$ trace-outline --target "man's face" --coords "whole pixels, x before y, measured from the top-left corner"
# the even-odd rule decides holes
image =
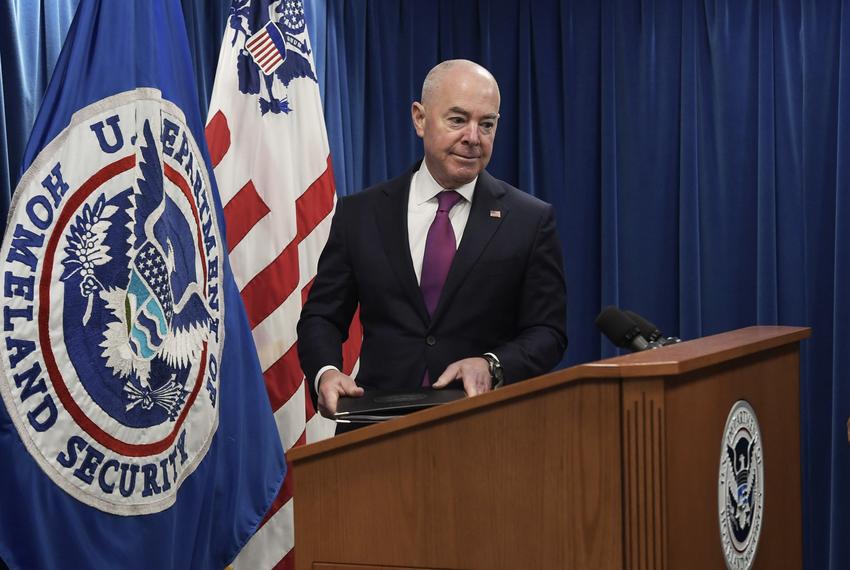
[[[426,165],[435,179],[443,188],[453,189],[472,181],[488,164],[491,156],[497,126],[499,106],[499,92],[492,78],[474,69],[460,66],[446,71],[442,79],[425,101],[413,104],[412,111],[413,120],[417,135],[423,139]]]

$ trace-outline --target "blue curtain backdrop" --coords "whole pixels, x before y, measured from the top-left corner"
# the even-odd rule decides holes
[[[850,568],[850,450],[846,423],[850,414],[850,329],[850,3],[841,1],[637,0],[466,0],[307,0],[307,6],[339,193],[347,194],[399,173],[422,154],[410,124],[409,108],[428,69],[442,59],[461,57],[477,60],[492,70],[502,89],[502,115],[490,172],[555,205],[568,277],[570,344],[564,366],[614,354],[591,324],[601,307],[613,303],[646,315],[667,332],[687,339],[753,324],[812,325],[814,336],[803,344],[802,396],[805,559],[808,570]],[[20,155],[76,0],[4,0],[0,11],[13,30],[0,38],[3,110],[0,120],[0,214],[4,220],[10,189],[17,180]],[[182,0],[193,49],[202,107],[207,107],[229,1]]]
[[[615,350],[595,331],[592,321],[603,305],[615,304],[646,315],[665,332],[688,339],[755,324],[808,325],[815,331],[804,345],[801,392],[804,498],[804,554],[807,569],[850,568],[850,445],[848,441],[850,333],[850,2],[703,0],[595,0],[360,1],[327,0],[324,102],[339,193],[347,194],[396,174],[420,156],[421,147],[410,125],[409,108],[429,67],[444,59],[461,57],[479,61],[494,73],[502,89],[501,117],[490,172],[555,205],[567,270],[569,347],[564,365],[612,355]]]
[[[4,226],[10,202],[11,190],[18,181],[22,156],[43,95],[48,83],[79,0],[0,0],[0,21],[4,22],[3,31],[0,35],[0,221],[0,226]]]

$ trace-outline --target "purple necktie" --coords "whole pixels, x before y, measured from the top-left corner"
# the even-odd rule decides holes
[[[429,315],[433,315],[439,300],[441,292],[457,249],[455,235],[449,217],[449,212],[463,197],[455,191],[448,190],[438,193],[438,205],[437,212],[428,232],[426,241],[420,282],[420,286]]]
[[[456,238],[449,217],[449,212],[463,197],[455,191],[447,190],[438,193],[438,205],[437,212],[427,234],[420,282],[420,286],[429,315],[433,315],[436,308],[456,250]],[[427,387],[431,384],[427,368],[422,381],[422,387]]]

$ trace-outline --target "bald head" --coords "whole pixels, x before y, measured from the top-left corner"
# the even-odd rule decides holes
[[[448,189],[455,189],[474,180],[487,165],[491,156],[499,115],[500,96],[497,83],[491,73],[479,65],[467,60],[451,60],[439,64],[431,70],[424,81],[421,102],[413,102],[411,109],[413,124],[418,136],[423,139],[425,155],[424,162],[429,172],[441,187]]]
[[[421,97],[421,103],[427,106],[429,101],[446,83],[450,83],[460,78],[470,77],[484,80],[491,83],[497,97],[500,97],[498,85],[494,77],[486,68],[472,61],[463,59],[457,59],[443,61],[431,69],[423,82]]]

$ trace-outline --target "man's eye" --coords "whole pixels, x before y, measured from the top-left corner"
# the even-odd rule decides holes
[[[490,122],[485,122],[480,125],[482,131],[489,133],[495,126],[495,124]]]
[[[449,122],[454,125],[461,125],[465,122],[463,118],[461,117],[449,117]]]

